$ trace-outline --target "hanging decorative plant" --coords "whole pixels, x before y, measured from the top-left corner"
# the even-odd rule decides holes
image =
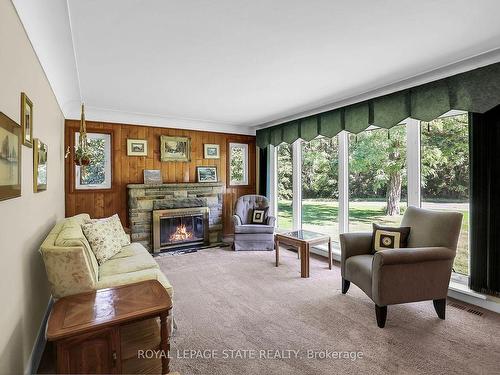
[[[78,143],[75,147],[75,154],[74,161],[77,166],[88,166],[91,162],[91,154],[88,148],[86,127],[84,109],[84,105],[82,102],[81,111],[81,118],[79,134]]]
[[[76,147],[75,152],[75,156],[74,160],[76,165],[79,166],[88,166],[91,162],[91,156],[88,150],[87,150],[79,145],[79,146]]]

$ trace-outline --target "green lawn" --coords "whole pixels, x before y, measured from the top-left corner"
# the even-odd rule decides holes
[[[338,245],[338,201],[307,199],[303,200],[302,211],[302,228],[331,235],[334,242]],[[385,202],[375,201],[349,201],[349,231],[372,231],[372,222],[390,226],[396,226],[400,224],[401,216],[386,216],[384,212]],[[422,207],[439,210],[452,210],[461,211],[464,215],[463,223],[456,256],[454,264],[454,268],[456,272],[468,274],[468,205],[465,203],[456,203],[448,202],[444,203],[434,202],[424,202]],[[291,201],[278,201],[278,225],[280,229],[292,229],[292,208]],[[400,205],[403,213],[407,203]]]

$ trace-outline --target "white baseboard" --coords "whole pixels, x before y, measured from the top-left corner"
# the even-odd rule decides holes
[[[53,303],[52,297],[50,297],[40,326],[37,335],[36,339],[27,364],[25,368],[25,375],[35,374],[39,366],[42,357],[46,342],[45,332],[48,319]]]

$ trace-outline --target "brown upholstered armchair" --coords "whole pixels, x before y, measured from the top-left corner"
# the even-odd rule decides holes
[[[342,293],[346,294],[352,281],[374,301],[377,323],[381,329],[385,326],[388,305],[429,300],[433,300],[434,307],[439,318],[445,319],[446,298],[462,220],[462,214],[455,212],[437,212],[409,206],[402,219],[401,226],[411,227],[407,248],[384,250],[372,254],[372,233],[346,233],[340,235],[341,255]]]

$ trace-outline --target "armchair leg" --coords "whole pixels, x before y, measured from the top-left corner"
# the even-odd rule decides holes
[[[446,299],[439,299],[437,300],[433,300],[433,304],[436,312],[439,318],[443,320],[445,319],[446,301]]]
[[[347,279],[342,278],[342,294],[346,294],[350,286],[350,281],[346,280]]]
[[[384,328],[387,316],[387,306],[381,306],[375,305],[375,310],[376,314],[377,324],[379,328]]]

